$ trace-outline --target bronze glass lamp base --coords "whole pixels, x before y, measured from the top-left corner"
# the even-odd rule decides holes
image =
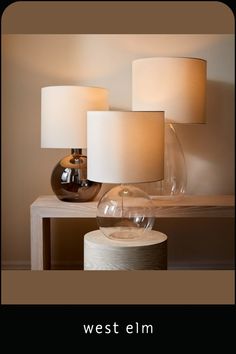
[[[93,200],[101,189],[101,183],[94,182],[87,180],[87,157],[82,154],[82,149],[72,149],[71,155],[64,157],[55,167],[52,173],[51,178],[51,184],[52,188],[58,199],[62,201],[69,202],[85,202]]]

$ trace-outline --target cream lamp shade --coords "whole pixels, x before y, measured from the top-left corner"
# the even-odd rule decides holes
[[[134,60],[132,64],[132,110],[139,111],[165,111],[165,116],[166,122],[173,123],[206,123],[205,113],[206,99],[206,60],[195,58],[171,57],[157,57],[155,58],[146,58]]]
[[[164,112],[100,111],[87,112],[87,144],[88,166],[88,180],[106,183],[130,183],[149,182],[163,179],[164,171]]]
[[[86,114],[88,110],[108,110],[108,92],[105,88],[78,86],[49,86],[41,88],[41,148],[86,148],[87,144],[86,119]]]

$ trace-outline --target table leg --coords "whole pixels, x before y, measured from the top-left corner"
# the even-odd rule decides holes
[[[44,218],[37,214],[31,214],[31,270],[43,270],[50,269],[50,218]]]

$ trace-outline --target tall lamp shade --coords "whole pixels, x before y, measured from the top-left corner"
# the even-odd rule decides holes
[[[164,112],[133,112],[115,111],[97,112],[88,112],[87,117],[88,178],[93,181],[108,183],[121,184],[111,189],[103,195],[98,204],[97,211],[97,219],[100,230],[109,238],[115,240],[134,240],[145,237],[147,230],[151,230],[155,221],[153,208],[151,198],[142,190],[131,184],[133,183],[148,182],[162,179],[164,175]]]
[[[164,112],[137,112],[107,111],[101,112],[87,112],[88,146],[88,178],[93,181],[108,183],[132,183],[149,182],[163,179],[164,169],[164,161],[163,157],[164,151]]]
[[[206,119],[205,115],[206,97],[206,60],[196,58],[174,57],[156,57],[154,58],[146,58],[134,60],[132,64],[132,109],[136,111],[144,110],[153,111],[161,110],[165,111],[165,118],[167,122],[174,123],[205,123]]]
[[[86,115],[88,110],[108,110],[108,92],[105,88],[78,86],[49,86],[41,88],[41,147],[46,148],[86,148],[87,144],[86,137],[87,137],[86,126]]]
[[[68,202],[82,202],[92,200],[97,194],[101,188],[101,184],[92,182],[87,179],[87,158],[83,153],[82,149],[87,148],[87,110],[108,110],[108,92],[105,88],[78,86],[49,86],[41,88],[41,148],[71,148],[71,154],[61,159],[54,168],[51,175],[51,186],[58,199]]]

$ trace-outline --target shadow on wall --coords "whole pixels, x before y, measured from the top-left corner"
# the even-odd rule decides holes
[[[234,220],[231,218],[220,218],[216,219],[212,218],[157,218],[155,222],[154,229],[165,233],[168,237],[168,269],[234,269]]]
[[[175,125],[177,133],[182,145],[185,154],[188,176],[188,180],[191,181],[191,188],[188,187],[187,192],[190,194],[204,194],[204,190],[208,194],[234,194],[234,85],[216,81],[208,81],[207,86],[207,101],[206,114],[207,124]]]

